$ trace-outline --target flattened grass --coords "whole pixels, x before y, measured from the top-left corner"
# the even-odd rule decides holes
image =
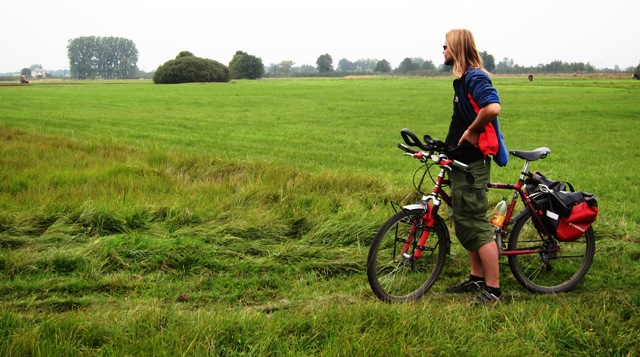
[[[451,107],[451,79],[375,78],[363,80],[332,79],[238,81],[230,84],[156,86],[147,82],[60,84],[0,88],[0,307],[0,355],[411,355],[426,354],[507,355],[634,355],[639,349],[640,295],[633,287],[640,278],[639,215],[633,199],[638,193],[634,179],[640,146],[635,139],[640,92],[634,81],[575,78],[556,79],[494,78],[503,102],[502,127],[511,150],[550,146],[553,154],[531,168],[597,194],[602,212],[595,226],[598,242],[595,262],[584,283],[573,292],[559,295],[532,295],[520,287],[503,266],[504,303],[494,309],[471,309],[467,305],[472,297],[444,295],[443,288],[467,274],[467,261],[457,244],[437,285],[419,302],[395,305],[379,304],[367,286],[364,266],[371,237],[391,212],[389,200],[412,200],[410,177],[416,165],[394,148],[403,127],[444,139]],[[505,168],[493,168],[494,181],[511,181],[519,174],[520,163],[514,160]],[[490,193],[494,203],[504,193]]]

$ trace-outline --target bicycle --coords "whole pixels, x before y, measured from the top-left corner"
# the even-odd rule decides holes
[[[414,186],[418,193],[423,195],[419,202],[403,206],[392,202],[395,212],[381,227],[372,241],[367,260],[367,275],[370,286],[377,297],[385,302],[408,301],[420,298],[433,286],[443,269],[451,244],[449,230],[444,220],[438,213],[442,203],[451,206],[451,198],[444,188],[451,185],[446,176],[447,171],[458,169],[464,171],[470,184],[474,178],[469,166],[455,160],[455,148],[449,149],[443,142],[424,134],[424,144],[411,130],[403,129],[400,133],[406,144],[397,144],[404,154],[420,160],[425,171],[417,186],[415,181],[418,170],[414,176]],[[557,293],[572,290],[584,277],[590,268],[595,252],[595,235],[590,226],[580,238],[573,242],[559,241],[543,224],[544,212],[536,208],[533,194],[524,183],[535,176],[529,170],[530,163],[546,157],[551,151],[546,146],[530,151],[511,150],[509,154],[525,161],[517,183],[489,183],[488,188],[514,191],[504,222],[501,227],[496,227],[494,235],[501,259],[506,256],[510,270],[517,281],[527,290],[537,293]],[[435,186],[427,195],[421,188],[428,172]],[[519,197],[525,208],[514,216],[514,211]],[[434,166],[440,167],[435,179],[429,170]]]

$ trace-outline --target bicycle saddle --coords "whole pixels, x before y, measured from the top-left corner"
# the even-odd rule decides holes
[[[545,158],[551,151],[548,147],[542,147],[529,151],[513,150],[509,152],[511,155],[530,161],[534,161],[541,158]]]

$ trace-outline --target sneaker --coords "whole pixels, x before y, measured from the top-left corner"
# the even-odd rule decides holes
[[[483,289],[479,295],[478,295],[474,301],[474,305],[495,305],[499,302],[500,298],[492,293],[491,293],[485,289]]]
[[[455,285],[446,288],[446,292],[451,293],[462,293],[479,291],[484,290],[486,284],[482,281],[473,281],[468,278],[467,279]]]

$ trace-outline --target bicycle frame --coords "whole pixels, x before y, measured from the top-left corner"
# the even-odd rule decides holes
[[[518,181],[514,184],[490,182],[486,186],[491,189],[501,189],[514,191],[502,227],[496,227],[496,236],[500,238],[498,242],[500,255],[512,255],[535,254],[541,251],[537,249],[512,251],[508,249],[502,249],[501,245],[503,238],[507,237],[508,233],[507,227],[511,224],[515,222],[522,212],[512,219],[519,196],[526,209],[527,208],[533,212],[533,218],[540,222],[539,227],[546,229],[538,212],[532,205],[527,192],[523,188],[526,178],[532,175],[528,170],[530,161],[526,159]],[[435,185],[431,193],[422,197],[421,202],[413,205],[404,206],[403,210],[419,208],[425,209],[425,214],[422,216],[427,227],[432,227],[434,220],[433,216],[437,215],[442,200],[449,206],[451,206],[451,197],[444,189],[444,187],[450,187],[450,180],[445,177],[448,169],[445,163],[440,165],[441,168],[436,180]],[[405,243],[403,249],[403,256],[408,259],[420,259],[423,249],[417,249],[413,255],[408,253],[415,238],[415,229]],[[418,243],[418,248],[424,247],[430,232],[426,229],[420,237]],[[547,231],[538,233],[542,236],[547,235]]]

